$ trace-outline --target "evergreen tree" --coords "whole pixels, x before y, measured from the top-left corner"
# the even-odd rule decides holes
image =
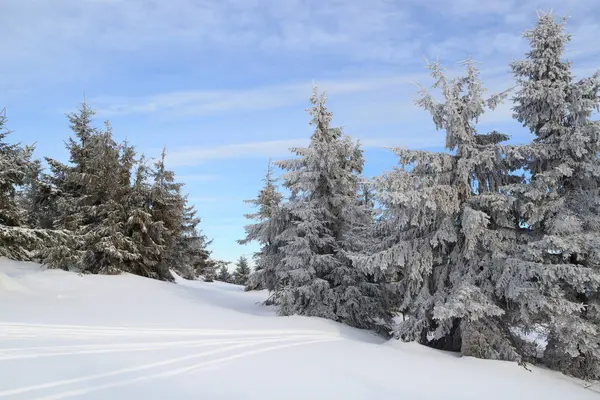
[[[515,97],[514,117],[536,136],[530,145],[510,147],[510,159],[516,168],[524,168],[530,176],[529,181],[523,184],[510,186],[509,191],[516,200],[516,209],[520,218],[520,245],[508,260],[499,286],[513,306],[511,315],[517,326],[526,331],[542,326],[548,329],[549,337],[543,360],[550,366],[583,378],[600,378],[600,217],[599,183],[600,122],[591,120],[592,111],[599,109],[600,72],[575,82],[570,62],[563,60],[563,52],[571,37],[564,30],[564,20],[557,22],[552,14],[539,14],[535,28],[525,32],[531,47],[525,59],[513,62],[511,66],[518,83],[518,91]]]
[[[217,273],[217,268],[218,262],[211,258],[209,258],[200,273],[200,277],[202,278],[204,282],[212,282],[216,279]]]
[[[445,102],[439,104],[428,91],[423,88],[417,104],[431,114],[436,128],[446,130],[446,148],[455,154],[401,149],[393,150],[399,157],[401,166],[376,179],[377,201],[384,207],[375,232],[377,239],[374,254],[360,259],[360,266],[378,276],[384,276],[393,281],[399,297],[398,310],[406,316],[396,329],[396,335],[405,340],[415,340],[430,346],[478,357],[517,360],[519,356],[514,345],[515,339],[502,319],[505,315],[502,300],[495,296],[493,277],[501,270],[498,266],[514,242],[514,233],[509,201],[499,188],[519,178],[511,176],[500,145],[508,136],[496,132],[478,134],[476,123],[487,107],[493,109],[506,93],[484,99],[484,90],[472,61],[466,61],[466,75],[449,81],[437,63],[429,64],[435,82],[434,87],[441,90]]]
[[[193,206],[185,206],[181,218],[181,224],[179,232],[169,263],[175,269],[186,279],[194,279],[211,273],[212,265],[210,258],[210,252],[207,248],[211,242],[207,240],[206,236],[202,234],[198,227],[201,219],[196,216],[197,212]]]
[[[282,258],[277,268],[277,286],[275,292],[280,313],[284,315],[298,314],[321,317],[344,322],[353,326],[368,328],[387,324],[390,320],[385,303],[386,297],[381,290],[382,286],[359,271],[350,258],[356,244],[349,240],[348,235],[356,222],[364,220],[364,208],[360,207],[357,194],[359,175],[363,166],[363,157],[359,145],[343,134],[341,128],[330,128],[331,114],[326,107],[326,96],[318,94],[315,87],[311,100],[313,107],[307,111],[312,117],[311,124],[315,129],[307,148],[291,149],[299,158],[278,162],[279,166],[288,171],[284,176],[284,185],[291,191],[291,196],[285,207],[291,221],[278,237],[284,244],[281,248]]]
[[[78,218],[82,223],[75,233],[82,238],[83,246],[83,253],[80,262],[81,269],[85,272],[105,274],[117,274],[127,270],[127,265],[139,257],[135,244],[125,232],[125,224],[128,219],[124,199],[129,190],[130,183],[122,180],[121,151],[129,152],[130,150],[118,144],[113,140],[111,126],[106,122],[106,130],[88,137],[89,144],[85,148],[88,152],[81,160],[80,164],[83,168],[80,174],[81,181],[85,183],[82,189],[77,205],[79,213]]]
[[[44,172],[40,159],[31,160],[29,171],[24,182],[23,190],[19,192],[19,197],[20,205],[24,212],[25,224],[30,227],[37,229],[50,230],[54,229],[59,216],[58,199],[61,193],[52,182],[52,176]]]
[[[280,248],[283,243],[279,235],[283,232],[288,223],[287,215],[282,205],[282,195],[278,192],[273,172],[273,164],[269,159],[266,175],[263,180],[264,184],[256,199],[245,201],[257,208],[256,213],[246,214],[246,218],[256,220],[255,224],[245,226],[246,237],[237,243],[246,244],[252,241],[257,241],[261,246],[260,250],[253,255],[255,263],[255,269],[248,279],[246,290],[256,290],[267,289],[274,292],[276,285],[276,269],[282,258]]]
[[[69,160],[70,166],[63,165],[55,160],[50,160],[50,164],[55,173],[55,182],[63,194],[59,201],[61,220],[57,222],[60,228],[76,231],[83,222],[83,217],[80,198],[85,195],[87,185],[91,177],[90,174],[94,172],[89,164],[89,160],[93,160],[94,152],[98,151],[102,131],[92,125],[92,118],[95,114],[84,99],[78,111],[67,114],[70,128],[74,136],[69,137],[66,146],[70,156]]]
[[[36,169],[36,164],[32,159],[33,147],[23,147],[19,144],[10,144],[5,141],[10,132],[5,128],[6,120],[5,110],[0,112],[0,256],[18,260],[30,260],[34,254],[34,252],[47,238],[44,232],[28,229],[27,225],[28,215],[18,194],[21,189],[26,186],[30,178]]]
[[[220,265],[218,269],[218,272],[216,276],[216,280],[227,283],[231,283],[233,282],[233,278],[231,273],[230,273],[226,263],[222,262],[217,263]]]
[[[164,240],[164,251],[161,257],[158,267],[165,271],[172,267],[171,261],[177,258],[176,252],[178,241],[182,234],[182,223],[184,216],[185,198],[181,193],[182,183],[176,182],[174,172],[167,169],[165,164],[166,156],[166,149],[163,148],[160,158],[156,160],[152,174],[153,183],[150,192],[150,211],[153,221],[162,223],[165,231]]]
[[[233,283],[240,285],[246,285],[251,272],[248,262],[247,258],[241,255],[236,263],[236,268],[233,274]]]
[[[97,140],[97,136],[101,134],[99,130],[92,126],[92,118],[95,113],[84,100],[77,112],[67,114],[70,128],[73,134],[66,143],[66,147],[69,153],[69,164],[65,164],[46,156],[46,161],[50,168],[50,174],[42,174],[39,190],[32,194],[32,204],[44,204],[49,211],[46,221],[48,226],[62,239],[44,248],[40,255],[43,263],[52,268],[69,269],[82,266],[81,262],[84,252],[83,237],[79,234],[79,230],[84,224],[84,218],[83,205],[81,199],[84,194],[86,184],[89,178],[87,160],[91,157],[90,148]]]
[[[165,250],[164,239],[167,233],[162,222],[153,220],[151,212],[151,185],[149,181],[149,169],[143,154],[138,162],[132,187],[125,201],[128,219],[125,225],[125,235],[131,239],[134,244],[137,256],[127,262],[126,271],[139,275],[159,279],[171,280],[170,272],[159,265]],[[121,175],[124,183],[127,174],[123,171]]]

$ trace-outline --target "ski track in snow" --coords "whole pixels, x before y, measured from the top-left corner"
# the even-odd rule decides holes
[[[148,380],[171,377],[194,371],[217,368],[220,364],[262,353],[292,347],[341,340],[335,333],[310,330],[231,330],[175,329],[128,327],[108,327],[31,324],[0,322],[0,338],[31,341],[54,339],[105,340],[111,340],[115,342],[48,346],[43,345],[24,347],[0,347],[0,363],[9,363],[16,360],[31,359],[46,357],[68,357],[95,354],[141,352],[156,352],[159,357],[164,350],[179,349],[191,350],[202,347],[214,347],[206,351],[196,352],[183,356],[167,358],[164,353],[159,361],[97,373],[8,389],[0,389],[0,398],[11,397],[25,394],[29,399],[52,400],[81,396],[91,392],[117,387]],[[122,343],[124,338],[136,339],[141,337],[148,340],[141,342]],[[88,386],[74,388],[69,386],[90,382]],[[209,357],[223,353],[231,353],[217,358]],[[188,340],[171,340],[175,338],[188,338]],[[201,360],[192,364],[186,363],[192,360]]]

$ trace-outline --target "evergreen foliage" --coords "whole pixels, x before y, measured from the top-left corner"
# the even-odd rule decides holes
[[[230,273],[226,263],[224,262],[220,262],[219,265],[217,274],[215,279],[222,282],[229,283],[233,283],[233,278],[231,273]]]
[[[264,184],[256,199],[246,201],[257,209],[255,213],[244,215],[249,219],[257,220],[255,224],[245,226],[246,237],[237,243],[246,244],[252,241],[257,241],[261,246],[260,250],[254,254],[255,269],[251,274],[246,285],[246,290],[258,290],[267,289],[271,292],[275,290],[277,281],[276,270],[282,258],[280,249],[284,242],[280,236],[288,223],[288,214],[282,206],[283,196],[278,192],[271,159],[269,160],[266,175],[263,180]]]
[[[30,160],[31,149],[7,145],[3,153],[10,155],[13,166],[22,166],[18,172],[11,173],[12,181],[6,187],[5,216],[14,215],[10,221],[6,219],[5,224],[16,227],[25,224],[37,230],[19,230],[27,234],[22,239],[33,240],[38,236],[43,239],[43,245],[34,246],[40,259],[50,268],[76,269],[84,273],[115,274],[126,272],[162,280],[173,280],[168,269],[174,269],[186,278],[194,279],[205,273],[211,280],[214,275],[214,266],[207,247],[210,243],[198,228],[199,220],[193,207],[186,205],[186,198],[181,192],[182,184],[176,182],[174,174],[165,167],[165,150],[153,166],[149,166],[144,156],[138,158],[134,147],[126,142],[118,143],[114,140],[111,126],[107,121],[103,130],[92,126],[93,111],[84,101],[78,111],[67,115],[72,135],[66,143],[70,162],[66,164],[47,157],[49,173],[43,172],[40,161]],[[11,249],[10,258],[24,258],[26,253],[15,254],[15,243],[2,247]],[[17,197],[16,187],[23,187]],[[18,235],[11,234],[14,242]],[[18,154],[22,161],[15,160]]]
[[[28,146],[23,147],[19,144],[10,144],[5,141],[10,132],[6,128],[6,113],[3,109],[0,113],[0,256],[18,260],[31,260],[34,252],[51,239],[47,232],[29,228],[27,223],[31,216],[23,205],[24,200],[20,195],[19,191],[24,189],[31,181],[31,177],[36,171],[37,165],[32,159],[33,148]]]
[[[396,335],[405,340],[415,340],[433,347],[461,352],[470,355],[514,360],[520,359],[512,344],[510,333],[501,321],[505,313],[494,291],[493,278],[503,257],[514,242],[514,234],[508,199],[499,189],[515,180],[503,156],[501,144],[508,136],[495,132],[482,134],[477,132],[476,123],[487,108],[493,109],[504,97],[505,93],[484,98],[485,92],[473,63],[468,59],[464,76],[449,81],[437,62],[429,65],[435,88],[441,91],[444,102],[439,104],[428,91],[423,88],[417,104],[431,114],[436,127],[446,131],[446,148],[455,154],[399,149],[394,150],[400,159],[400,166],[376,180],[377,200],[384,208],[377,227],[379,238],[372,254],[359,260],[362,268],[376,275],[392,274],[399,297],[399,310],[408,317],[397,326]]]
[[[246,285],[250,275],[251,271],[247,258],[241,255],[236,263],[236,268],[233,274],[233,283],[240,285]]]
[[[290,149],[299,157],[275,163],[284,170],[283,184],[292,194],[284,204],[274,188],[270,168],[265,179],[265,186],[253,203],[260,209],[250,217],[258,220],[257,224],[246,227],[247,237],[242,243],[252,240],[258,240],[263,247],[256,256],[257,270],[252,279],[252,285],[269,289],[281,315],[297,314],[322,317],[345,322],[356,327],[373,328],[389,324],[391,316],[386,306],[387,296],[383,286],[358,270],[350,257],[363,246],[361,238],[353,234],[357,225],[369,220],[368,211],[361,203],[357,194],[363,163],[363,155],[359,145],[343,134],[341,128],[330,128],[332,114],[327,110],[325,94],[320,95],[315,88],[310,100],[312,105],[308,111],[314,131],[308,147]]]
[[[510,64],[519,86],[515,96],[514,117],[533,133],[535,139],[528,145],[509,147],[509,154],[515,168],[523,168],[530,176],[529,181],[510,186],[509,191],[515,202],[515,208],[520,218],[519,245],[507,260],[500,287],[504,295],[512,304],[511,319],[526,332],[541,326],[548,331],[548,341],[543,360],[549,366],[580,377],[596,379],[600,378],[600,164],[598,158],[600,151],[600,122],[591,119],[592,113],[600,107],[600,71],[588,78],[574,80],[570,62],[563,59],[563,54],[571,36],[564,31],[565,20],[556,21],[552,14],[541,13],[538,17],[537,26],[524,34],[531,46],[526,58]]]

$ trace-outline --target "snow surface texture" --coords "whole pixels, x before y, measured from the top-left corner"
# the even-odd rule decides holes
[[[583,388],[584,384],[555,372],[534,368],[529,372],[513,363],[459,357],[414,344],[395,341],[385,342],[371,334],[321,319],[301,317],[276,317],[270,309],[258,304],[267,297],[265,292],[244,292],[241,287],[229,284],[186,281],[177,277],[176,284],[156,281],[130,275],[112,276],[83,276],[58,270],[43,270],[37,264],[14,262],[0,259],[0,399],[167,399],[454,399],[600,399],[598,388]]]

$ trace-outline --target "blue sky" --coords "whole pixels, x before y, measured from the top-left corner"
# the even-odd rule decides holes
[[[168,146],[168,163],[179,176],[203,220],[202,229],[212,239],[215,258],[230,260],[253,252],[257,246],[239,246],[234,241],[243,237],[244,214],[250,210],[243,200],[256,196],[269,157],[280,159],[289,156],[287,148],[306,144],[311,132],[305,111],[313,82],[329,93],[329,106],[336,124],[345,126],[345,132],[364,143],[367,177],[393,167],[396,158],[383,147],[404,146],[442,150],[444,133],[436,131],[427,115],[413,105],[417,92],[416,83],[430,84],[423,58],[438,58],[450,71],[458,71],[456,63],[470,56],[479,62],[486,85],[493,92],[512,86],[508,65],[511,60],[522,57],[528,46],[520,33],[533,26],[538,8],[571,17],[567,27],[574,37],[568,53],[577,75],[588,76],[600,65],[598,42],[600,35],[600,2],[584,0],[450,0],[236,0],[0,0],[0,24],[3,39],[0,51],[0,108],[5,106],[13,140],[37,144],[37,155],[67,160],[63,142],[69,135],[65,112],[76,110],[84,95],[97,111],[97,126],[109,118],[118,139],[126,138],[148,156],[156,156],[163,145]],[[482,120],[481,130],[496,129],[509,133],[517,143],[529,140],[529,135],[512,120],[509,102]]]

